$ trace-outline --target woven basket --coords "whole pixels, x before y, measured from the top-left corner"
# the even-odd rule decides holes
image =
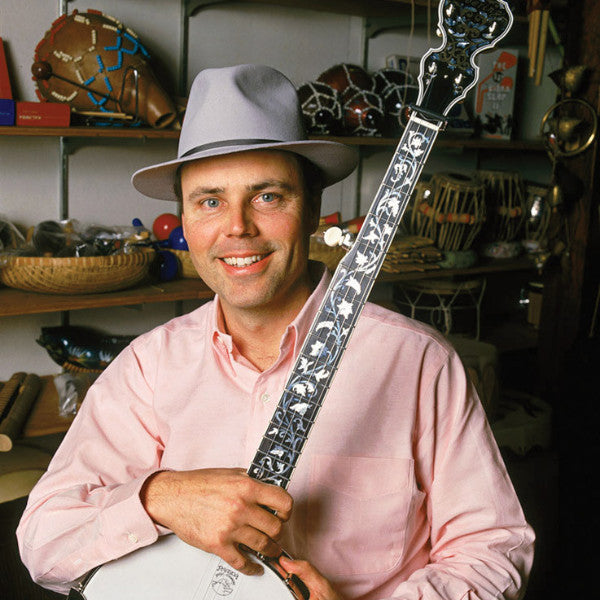
[[[180,267],[180,275],[184,278],[188,278],[199,279],[200,277],[196,269],[191,260],[189,251],[169,249],[169,251],[175,254],[178,259]]]
[[[390,273],[400,273],[414,271],[421,271],[439,268],[438,262],[443,259],[442,253],[434,247],[431,239],[419,236],[400,236],[393,241],[382,266],[382,271]],[[341,246],[330,247],[313,236],[310,240],[310,249],[309,258],[324,263],[332,273],[347,252]]]
[[[7,286],[27,291],[56,294],[79,294],[108,292],[131,287],[147,279],[150,265],[155,257],[155,251],[149,248],[145,248],[138,252],[127,254],[87,257],[8,257],[5,264],[0,267],[0,280]]]

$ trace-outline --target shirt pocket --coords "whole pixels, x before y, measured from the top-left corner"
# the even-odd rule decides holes
[[[412,459],[331,456],[325,455],[315,455],[312,460],[308,495],[306,533],[308,555],[312,563],[329,575],[349,575],[366,574],[390,571],[402,558],[409,517],[423,501],[424,494],[417,489],[414,474],[414,463]]]

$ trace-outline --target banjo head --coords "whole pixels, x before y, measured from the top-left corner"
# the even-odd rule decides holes
[[[278,565],[263,561],[249,553],[250,558],[264,566],[263,575],[247,576],[235,570],[217,556],[203,551],[184,542],[174,535],[160,537],[154,544],[135,551],[92,572],[81,585],[79,590],[71,590],[68,600],[105,600],[110,597],[122,600],[163,600],[170,597],[179,600],[270,600],[304,600],[298,588],[285,581],[285,573]]]

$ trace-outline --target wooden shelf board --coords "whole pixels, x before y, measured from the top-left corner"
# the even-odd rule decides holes
[[[305,0],[301,4],[296,0],[237,0],[237,2],[250,3],[258,3],[327,12],[359,16],[382,17],[398,17],[401,13],[408,14],[412,3],[420,7],[427,7],[430,0]],[[190,3],[199,9],[205,6],[218,6],[224,0],[202,0]],[[437,3],[432,9],[437,12]]]
[[[0,129],[0,136],[35,137],[66,137],[89,138],[121,138],[144,139],[178,139],[179,135],[179,130],[167,129],[163,130],[159,129],[144,128],[108,127],[65,127],[61,128],[49,127],[30,127],[2,126]]]
[[[541,139],[527,140],[498,140],[462,137],[453,137],[442,133],[436,141],[435,147],[476,149],[487,150],[504,150],[511,151],[515,150],[544,151],[544,146]],[[333,141],[344,144],[350,145],[373,146],[396,146],[400,138],[376,137],[310,136],[311,139]]]
[[[0,317],[83,309],[133,305],[140,304],[184,300],[210,299],[214,294],[201,279],[180,279],[169,282],[159,282],[155,284],[136,287],[120,291],[95,294],[69,295],[57,295],[23,291],[6,287],[0,289]]]
[[[58,137],[81,138],[124,138],[144,140],[149,139],[170,139],[177,140],[180,134],[179,130],[168,129],[164,130],[145,128],[95,127],[71,127],[61,128],[39,127],[14,127],[0,126],[0,136],[27,137]],[[457,137],[441,134],[436,143],[436,147],[499,150],[517,150],[540,151],[545,150],[542,141],[538,139],[530,140],[496,140],[473,138]],[[369,146],[397,146],[399,138],[382,137],[320,136],[309,136],[310,139],[332,141],[348,145]]]
[[[473,267],[465,269],[440,269],[417,272],[395,273],[391,273],[381,272],[377,279],[382,282],[395,282],[408,281],[420,279],[445,278],[452,277],[474,276],[513,271],[525,271],[534,269],[534,264],[527,256],[513,259],[488,259]]]
[[[132,288],[120,291],[107,293],[78,295],[57,295],[28,292],[6,287],[0,289],[0,317],[95,308],[100,308],[182,300],[212,299],[213,293],[201,279],[181,279],[170,282],[164,282]],[[533,264],[527,257],[519,259],[498,259],[491,262],[487,261],[475,267],[467,269],[445,269],[400,273],[381,273],[378,279],[382,282],[397,282],[429,278],[441,278],[457,276],[474,276],[497,272],[524,270],[533,269]]]

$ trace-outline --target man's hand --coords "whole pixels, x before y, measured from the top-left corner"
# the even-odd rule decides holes
[[[308,589],[310,594],[310,600],[344,600],[335,590],[329,581],[314,567],[309,562],[301,560],[292,560],[283,555],[279,560],[280,565],[289,573],[293,574],[299,577]]]
[[[277,542],[280,537],[283,523],[289,519],[293,504],[291,496],[280,487],[260,482],[251,478],[241,469],[202,469],[200,470],[179,472],[165,471],[154,474],[145,482],[140,495],[143,506],[154,521],[170,529],[184,541],[203,550],[219,556],[234,568],[248,575],[260,573],[263,568],[252,562],[238,547],[244,546],[269,557],[278,557],[282,550]]]

